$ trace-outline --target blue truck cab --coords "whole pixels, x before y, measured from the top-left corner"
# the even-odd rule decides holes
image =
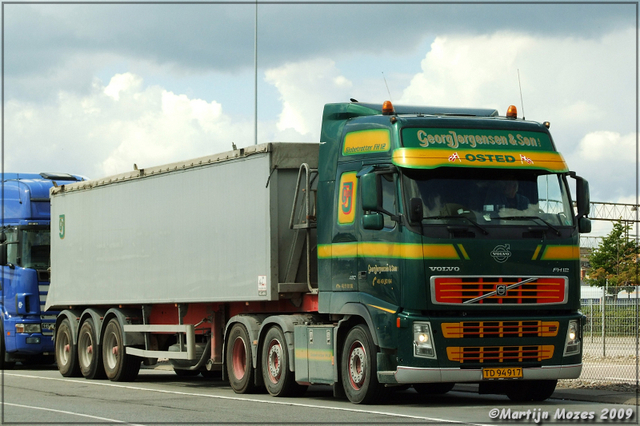
[[[53,186],[85,180],[81,177],[62,173],[5,173],[1,175],[2,229],[0,236],[0,275],[1,317],[0,328],[3,337],[0,341],[0,365],[3,369],[12,368],[17,361],[26,364],[54,363],[54,345],[53,340],[56,312],[45,312],[44,309],[50,281],[50,211],[49,190]]]

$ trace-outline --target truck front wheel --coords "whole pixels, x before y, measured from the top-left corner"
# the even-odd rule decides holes
[[[265,337],[263,346],[261,359],[262,363],[262,374],[267,391],[273,396],[289,396],[294,394],[301,394],[307,387],[299,385],[295,382],[295,375],[290,369],[290,361],[287,345],[283,331],[279,327],[275,326],[270,328]]]
[[[102,360],[102,354],[98,345],[98,341],[97,334],[94,322],[92,318],[88,318],[83,322],[78,335],[78,360],[81,372],[84,377],[88,379],[102,379],[106,377]]]
[[[557,384],[557,380],[534,380],[530,381],[525,381],[511,382],[506,390],[506,394],[509,399],[515,402],[544,401],[550,397],[554,392]]]
[[[55,356],[59,372],[65,377],[77,377],[81,375],[80,367],[78,363],[77,348],[73,341],[73,333],[71,324],[68,318],[64,318],[56,329],[55,348]]]
[[[253,377],[254,373],[251,360],[251,342],[247,331],[242,324],[234,324],[229,334],[228,343],[226,353],[226,364],[230,385],[235,392],[240,394],[253,392],[255,388]]]
[[[342,383],[347,397],[352,403],[372,404],[380,401],[385,394],[387,389],[377,381],[377,376],[376,353],[375,346],[368,330],[365,326],[359,325],[349,331],[344,342],[340,367]]]
[[[138,357],[126,354],[126,349],[123,343],[124,339],[123,331],[117,318],[112,318],[108,323],[103,334],[102,351],[103,362],[106,375],[110,380],[121,382],[132,381],[136,378],[140,368],[141,361]]]

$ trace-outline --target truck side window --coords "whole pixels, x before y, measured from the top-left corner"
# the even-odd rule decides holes
[[[395,174],[390,173],[381,175],[382,201],[382,205],[385,210],[397,216],[397,206],[396,183]],[[385,214],[384,217],[384,228],[393,228],[396,223],[390,216]]]
[[[7,262],[14,265],[18,264],[18,244],[7,244]],[[5,233],[7,238],[6,243],[17,241],[17,231],[14,227],[14,229],[5,229]]]

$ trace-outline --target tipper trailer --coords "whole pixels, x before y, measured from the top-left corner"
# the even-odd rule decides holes
[[[558,379],[577,378],[581,373],[583,315],[579,311],[579,232],[590,232],[588,183],[569,170],[550,137],[549,124],[521,120],[512,106],[505,118],[492,109],[397,107],[353,102],[325,105],[320,144],[271,143],[51,189],[52,215],[58,223],[52,241],[52,275],[47,307],[61,311],[56,320],[55,352],[60,372],[66,376],[105,377],[118,381],[134,380],[142,363],[153,364],[159,358],[168,358],[177,374],[188,375],[222,370],[236,393],[247,393],[264,386],[274,397],[296,394],[310,384],[326,384],[355,403],[375,403],[394,388],[413,386],[419,393],[445,393],[456,383],[480,383],[479,392],[505,394],[514,400],[544,400],[552,394]],[[576,201],[571,200],[568,177],[576,179]]]

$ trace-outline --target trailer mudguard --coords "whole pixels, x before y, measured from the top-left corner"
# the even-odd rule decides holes
[[[60,312],[56,319],[55,329],[58,330],[60,324],[64,319],[68,319],[72,333],[72,337],[74,345],[77,344],[77,337],[79,325],[79,322],[82,312],[81,310],[73,309],[68,309]],[[56,333],[55,332],[53,337],[55,342]]]
[[[101,336],[107,323],[114,317],[116,317],[124,331],[124,325],[137,324],[142,323],[142,311],[128,309],[130,310],[115,308],[111,308],[105,313],[99,332]],[[123,335],[123,343],[125,347],[128,346],[140,345],[144,346],[145,343],[144,334],[140,332],[125,332]]]
[[[96,344],[101,347],[102,338],[102,334],[103,320],[106,315],[106,309],[94,308],[88,308],[81,313],[80,319],[76,326],[76,328],[85,321],[85,319],[89,317],[92,318],[96,330],[97,336],[97,340]],[[74,344],[77,337],[77,330],[74,330]]]

